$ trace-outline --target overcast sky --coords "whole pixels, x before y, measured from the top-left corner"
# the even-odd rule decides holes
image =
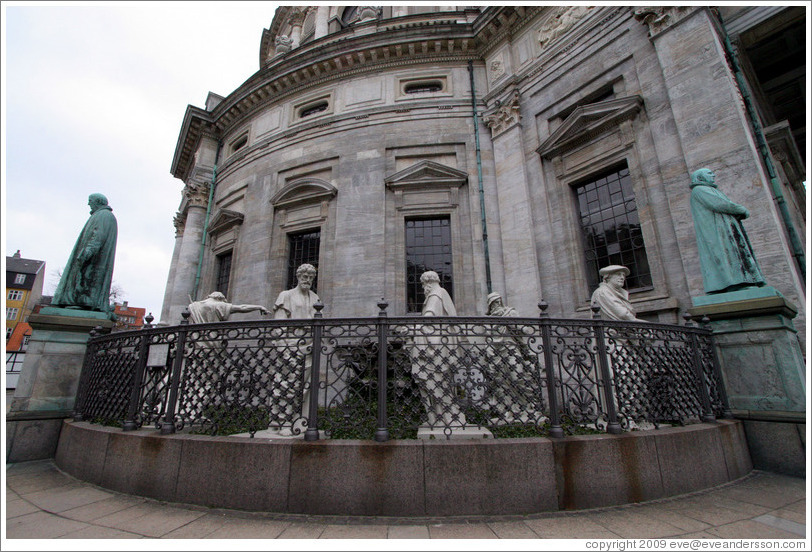
[[[2,1],[2,61],[3,189],[2,244],[7,257],[20,250],[22,257],[46,261],[45,293],[50,295],[89,213],[86,196],[97,191],[106,195],[117,218],[119,229],[114,279],[131,305],[145,308],[159,318],[174,241],[173,217],[179,206],[183,184],[169,173],[186,105],[204,106],[209,91],[226,96],[259,69],[259,48],[262,30],[270,26],[277,4],[267,2],[175,2],[32,3]]]

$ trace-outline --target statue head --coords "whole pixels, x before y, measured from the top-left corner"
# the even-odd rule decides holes
[[[313,265],[305,263],[298,267],[296,273],[298,287],[307,290],[311,288],[316,275],[316,269]]]
[[[218,291],[216,291],[209,294],[208,298],[218,301],[225,302],[226,298],[224,294]]]
[[[493,308],[496,308],[502,306],[502,298],[500,294],[495,292],[491,292],[487,297],[488,312],[491,312]]]
[[[603,268],[599,271],[602,281],[613,287],[622,288],[625,283],[625,278],[629,275],[630,271],[627,267],[619,265],[610,265]]]
[[[95,212],[99,208],[103,206],[107,206],[108,202],[107,198],[103,194],[97,193],[89,194],[88,203],[91,209],[91,213]]]
[[[439,275],[434,271],[426,271],[421,274],[420,280],[425,292],[426,292],[436,286],[439,286],[440,280]]]
[[[711,170],[706,168],[696,170],[692,175],[691,180],[691,187],[700,186],[705,186],[716,187],[715,182],[715,174]]]

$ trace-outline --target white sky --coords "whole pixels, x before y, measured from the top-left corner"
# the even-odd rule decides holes
[[[46,261],[45,294],[51,294],[89,212],[86,196],[97,191],[106,195],[120,226],[113,280],[124,290],[124,299],[159,318],[174,241],[173,217],[179,206],[183,183],[169,174],[174,152],[187,104],[203,107],[209,90],[226,96],[259,69],[259,48],[262,30],[269,27],[278,4],[267,2],[2,2],[2,192],[2,244],[6,256],[20,250],[22,257]]]

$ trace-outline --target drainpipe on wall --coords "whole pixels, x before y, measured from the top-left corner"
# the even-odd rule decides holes
[[[746,82],[743,75],[735,52],[731,43],[720,13],[714,9],[721,30],[725,52],[733,70],[738,86],[746,107],[747,113],[755,135],[758,149],[768,173],[772,190],[773,198],[779,209],[783,225],[788,235],[793,255],[804,282],[806,278],[805,265],[805,256],[802,245],[791,218],[774,165],[773,165],[768,146]]]
[[[481,155],[478,124],[478,116],[476,104],[476,99],[473,68],[473,62],[469,59],[468,66],[471,88],[471,98],[476,148],[476,154],[478,177],[478,188],[480,204],[483,243],[485,263],[487,292],[489,295],[492,291],[492,286],[489,253],[487,227],[486,220],[482,170]]]
[[[218,142],[212,176],[210,186],[207,205],[200,250],[195,280],[191,297],[192,300],[197,300],[197,296],[201,275],[205,248],[207,241],[208,228],[210,219],[211,209],[216,182],[217,166],[222,145],[222,140],[218,140]]]

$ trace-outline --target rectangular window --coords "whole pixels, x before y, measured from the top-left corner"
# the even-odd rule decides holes
[[[15,284],[24,284],[26,280],[26,275],[24,274],[17,274],[15,278]]]
[[[312,230],[310,231],[288,235],[289,254],[288,261],[287,289],[291,289],[297,285],[296,272],[297,268],[305,263],[313,265],[318,270],[320,235],[320,230]],[[312,290],[317,293],[318,271],[316,279],[313,283]]]
[[[600,282],[599,270],[607,265],[623,265],[631,271],[626,280],[628,290],[643,289],[653,285],[640,224],[633,187],[628,168],[624,166],[593,178],[589,181],[580,185],[576,189],[587,269],[587,275],[590,293],[596,289]]]
[[[9,320],[16,320],[19,312],[18,308],[9,307],[8,309],[7,307],[6,319]]]
[[[13,328],[11,327],[7,327],[6,330],[6,339],[7,341],[10,337],[13,331]]]
[[[217,256],[217,277],[215,285],[215,291],[219,291],[228,297],[232,259],[232,252],[228,252]]]
[[[6,298],[10,301],[17,301],[22,300],[23,294],[23,292],[18,290],[10,290],[8,294],[8,298]]]
[[[405,224],[406,275],[406,291],[407,313],[418,313],[422,311],[423,302],[425,298],[420,280],[422,273],[429,270],[437,272],[442,287],[453,297],[453,282],[450,217],[446,217],[426,219],[406,219]]]

